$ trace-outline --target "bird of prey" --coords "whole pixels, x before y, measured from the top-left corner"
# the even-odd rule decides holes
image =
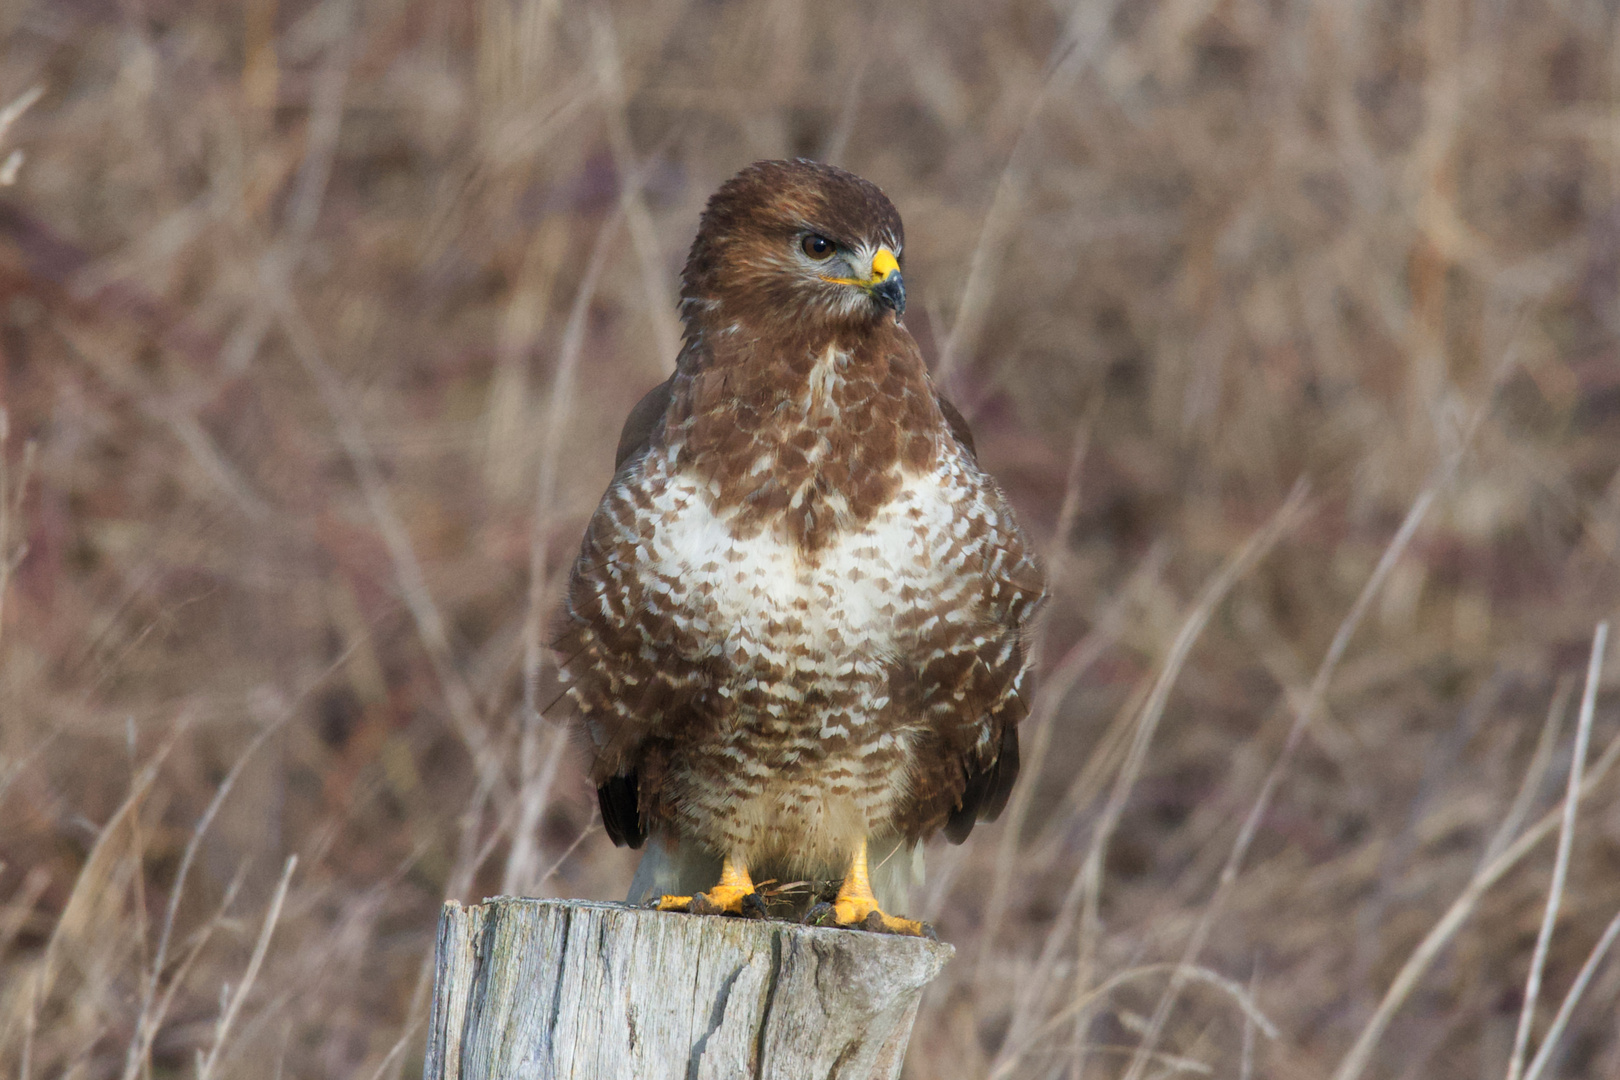
[[[1003,808],[1018,770],[1017,724],[1025,713],[1029,618],[1044,592],[1043,576],[1001,491],[981,469],[964,419],[935,389],[916,342],[905,327],[904,238],[899,214],[876,185],[835,167],[800,160],[756,162],[723,185],[707,204],[681,280],[684,343],[674,375],[634,407],[619,442],[616,474],[588,525],[560,615],[559,664],[588,736],[603,822],[616,844],[648,847],[630,899],[697,913],[762,914],[756,881],[840,882],[835,898],[810,910],[811,921],[892,933],[930,934],[926,925],[891,914],[920,863],[920,842],[941,829],[955,843]]]

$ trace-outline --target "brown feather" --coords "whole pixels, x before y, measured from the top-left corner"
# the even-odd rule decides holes
[[[838,873],[854,839],[915,843],[942,829],[956,841],[1002,809],[1018,769],[1016,726],[1025,714],[1026,632],[1045,587],[1013,513],[975,460],[972,435],[959,412],[935,391],[916,344],[891,309],[821,275],[795,252],[808,230],[855,251],[886,245],[904,260],[900,217],[874,184],[812,162],[761,162],[744,170],[709,200],[683,276],[682,309],[686,340],[674,376],[642,398],[627,420],[616,457],[617,475],[587,528],[565,600],[559,660],[589,737],[604,823],[615,842],[635,845],[654,832],[796,876]]]
[[[977,460],[975,444],[968,422],[955,405],[942,395],[936,395],[939,407],[952,434],[969,456]]]
[[[615,456],[615,471],[621,469],[627,461],[638,456],[649,447],[652,436],[662,422],[672,396],[673,380],[672,376],[648,391],[632,409],[622,429]]]

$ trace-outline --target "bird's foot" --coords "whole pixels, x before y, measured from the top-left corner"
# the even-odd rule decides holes
[[[753,887],[721,883],[707,891],[689,896],[663,895],[651,904],[656,910],[685,912],[703,915],[732,915],[750,917],[765,917],[765,902]]]
[[[814,906],[806,913],[805,922],[817,926],[831,925],[851,929],[858,929],[870,932],[938,939],[932,927],[927,923],[888,915],[880,909],[875,900],[863,897],[841,895],[832,903],[823,902]]]

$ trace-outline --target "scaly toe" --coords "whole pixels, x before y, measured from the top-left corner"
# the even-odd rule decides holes
[[[689,912],[695,897],[688,896],[663,895],[657,898],[647,901],[644,906],[653,910],[666,911]]]
[[[813,925],[834,925],[842,928],[863,930],[868,932],[938,939],[933,929],[928,923],[890,916],[879,909],[876,903],[862,898],[840,897],[835,903],[818,903],[805,914],[804,922]]]
[[[868,932],[920,937],[936,941],[938,937],[931,925],[924,922],[890,916],[874,908],[860,923],[860,928]]]
[[[721,884],[704,893],[694,895],[685,910],[695,914],[712,915],[741,915],[750,914],[754,905],[763,906],[752,888]]]

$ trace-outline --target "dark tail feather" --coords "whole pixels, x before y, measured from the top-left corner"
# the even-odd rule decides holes
[[[970,772],[960,805],[951,813],[944,828],[945,835],[953,843],[962,844],[978,821],[994,821],[1005,807],[1020,769],[1019,747],[1016,724],[1007,723],[1003,730],[999,752],[995,760],[984,770]]]
[[[636,774],[613,776],[597,788],[600,811],[606,830],[616,846],[627,846],[633,849],[641,847],[646,837],[645,828],[640,818],[638,802],[638,784]]]

